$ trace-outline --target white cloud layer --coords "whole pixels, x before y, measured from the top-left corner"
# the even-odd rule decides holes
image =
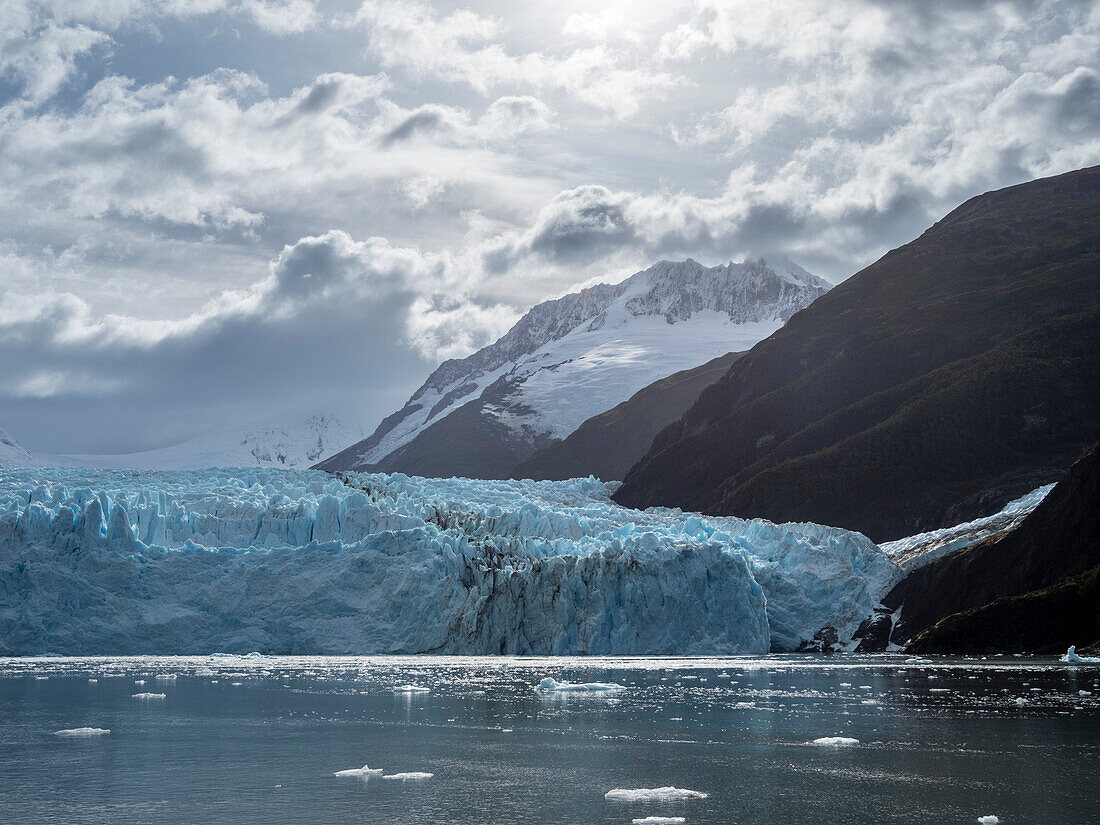
[[[660,257],[716,261],[775,250],[836,281],[917,234],[964,199],[989,189],[1100,162],[1100,4],[1094,0],[1013,0],[967,3],[909,0],[614,2],[599,6],[433,4],[416,0],[371,0],[355,6],[333,0],[14,0],[0,5],[0,361],[0,424],[39,450],[134,449],[284,410],[336,408],[368,428],[420,383],[431,364],[486,344],[528,305],[584,282],[622,277]]]

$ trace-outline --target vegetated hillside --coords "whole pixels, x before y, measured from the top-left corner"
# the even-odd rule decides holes
[[[1071,644],[1084,645],[1100,640],[1100,442],[1081,458],[1043,501],[1015,530],[986,539],[971,547],[958,550],[910,573],[882,601],[887,608],[902,611],[890,640],[900,645],[911,640],[911,649],[929,652],[1062,652]]]
[[[996,512],[1008,501],[1057,478],[1100,432],[1100,166],[981,195],[960,206],[914,241],[892,252],[827,293],[740,359],[675,423],[658,434],[648,454],[630,471],[614,499],[634,508],[660,505],[784,521],[811,521],[856,529],[881,542]]]
[[[605,481],[622,479],[633,464],[645,454],[657,432],[680,417],[705,388],[720,378],[743,353],[728,353],[697,367],[672,374],[647,386],[619,405],[587,420],[564,440],[553,443],[535,453],[512,470],[513,477],[540,480],[562,480],[593,475]]]
[[[386,418],[371,436],[316,464],[316,469],[394,472],[433,477],[508,478],[518,464],[549,444],[566,438],[591,417],[612,408],[656,380],[729,352],[746,350],[781,327],[790,316],[827,291],[831,285],[786,259],[760,259],[709,267],[690,259],[680,262],[662,261],[617,284],[595,286],[532,307],[503,338],[465,358],[442,363],[399,411]]]

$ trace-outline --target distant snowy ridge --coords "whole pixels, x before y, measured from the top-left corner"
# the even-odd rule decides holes
[[[428,430],[470,402],[479,402],[477,414],[506,435],[502,437],[521,459],[550,440],[564,438],[589,418],[615,406],[655,380],[730,352],[746,349],[776,331],[795,313],[829,290],[829,283],[778,257],[707,267],[695,261],[661,262],[615,285],[600,284],[532,307],[500,340],[465,358],[443,362],[400,410],[384,420],[372,435],[322,467],[326,469],[385,469],[424,474],[400,452]]]
[[[792,649],[827,624],[847,639],[894,579],[897,568],[873,543],[857,533],[815,525],[775,525],[765,521],[706,517],[669,510],[631,511],[610,502],[611,486],[590,479],[565,482],[483,482],[299,471],[145,472],[54,468],[0,473],[0,593],[0,654],[67,653],[186,653],[257,650],[285,653],[736,654]]]
[[[231,427],[207,433],[172,446],[128,454],[27,455],[26,461],[14,459],[9,462],[18,466],[69,466],[150,470],[177,470],[222,467],[267,467],[304,468],[363,435],[363,430],[345,424],[334,416],[321,414],[301,419],[274,419]],[[3,442],[0,434],[0,463],[4,463]]]
[[[30,453],[12,436],[4,430],[0,428],[0,466],[32,467],[39,464]]]

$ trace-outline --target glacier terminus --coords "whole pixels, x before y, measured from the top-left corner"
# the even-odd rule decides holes
[[[561,482],[446,480],[390,475],[291,470],[139,471],[66,468],[12,468],[0,477],[0,654],[269,652],[273,653],[654,654],[752,654],[792,650],[827,625],[847,639],[895,580],[899,568],[873,542],[858,533],[823,526],[704,516],[666,509],[629,510],[609,500],[617,484],[584,479]]]

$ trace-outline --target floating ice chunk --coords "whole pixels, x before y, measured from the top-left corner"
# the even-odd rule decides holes
[[[647,816],[649,817],[632,819],[632,825],[681,825],[687,821],[684,817]]]
[[[1092,695],[1092,691],[1082,689],[1077,692],[1081,696],[1088,696]]]
[[[177,674],[159,674],[154,678],[158,681],[174,681],[178,678]]]
[[[809,743],[816,746],[839,747],[850,747],[859,745],[860,741],[854,738],[837,736],[835,737],[824,737],[816,739]]]
[[[1026,706],[1029,702],[1028,698],[1020,697],[1015,700],[1015,704],[1021,707]]]
[[[1001,822],[998,817],[994,815],[987,815],[983,816],[979,816],[977,821],[982,825],[997,825]]]
[[[412,684],[408,684],[404,685],[398,686],[393,689],[393,693],[426,693],[431,692],[429,688]]]
[[[88,681],[88,683],[97,683],[98,681],[98,679],[94,678],[90,678],[86,681]]]
[[[740,709],[748,709],[755,708],[755,702],[751,701],[740,701],[735,704],[735,708]]]
[[[161,693],[155,693],[146,692],[140,693],[132,694],[132,698],[143,700],[150,700],[165,699],[167,694]]]
[[[950,689],[944,688],[930,688],[929,691],[931,693],[951,693]]]
[[[337,771],[334,775],[338,777],[356,777],[365,778],[371,776],[383,774],[383,769],[373,769],[366,765],[362,766],[364,767]]]
[[[923,658],[909,658],[905,660],[905,664],[932,664],[931,660]]]
[[[707,799],[707,793],[667,786],[658,788],[623,789],[619,788],[613,789],[605,793],[605,799],[613,801],[630,802],[668,802],[692,799]]]
[[[139,686],[142,685],[146,684],[146,680],[136,680],[135,679],[134,684]]]
[[[548,677],[542,680],[536,690],[543,692],[611,692],[625,690],[625,687],[616,683],[603,683],[599,682],[585,683],[572,683],[565,681],[559,682],[552,678]]]
[[[1066,654],[1061,659],[1062,662],[1077,664],[1100,664],[1100,657],[1083,657],[1076,653],[1075,646],[1071,645],[1068,649]]]
[[[82,728],[66,729],[55,731],[53,735],[64,737],[90,737],[111,734],[109,729],[90,727],[80,727]]]
[[[403,772],[391,774],[383,776],[383,779],[406,781],[417,781],[431,779],[435,774],[428,772],[414,771],[412,772]]]
[[[257,651],[253,651],[243,656],[242,658],[247,659],[256,659],[269,658],[261,653]]]

